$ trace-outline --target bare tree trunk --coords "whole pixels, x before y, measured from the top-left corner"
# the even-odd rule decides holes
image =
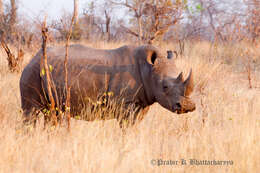
[[[105,11],[106,23],[106,27],[107,41],[110,41],[110,26],[111,18],[106,10]]]
[[[5,42],[2,36],[1,41],[1,45],[5,51],[7,55],[8,66],[10,71],[13,72],[19,72],[21,69],[22,64],[23,60],[24,53],[22,49],[18,48],[18,54],[16,59],[15,56],[11,51],[8,46]]]
[[[141,34],[143,34],[142,27],[142,19],[140,16],[138,19],[139,35],[139,44],[141,45],[143,40],[142,39],[143,35]]]
[[[78,0],[74,0],[74,14],[73,14],[75,19],[74,22],[76,24],[78,24],[78,3],[79,1]]]
[[[0,24],[2,25],[3,24],[4,12],[3,4],[3,0],[0,0]],[[0,35],[1,36],[2,36],[1,32]]]
[[[71,38],[73,27],[73,23],[75,23],[75,18],[76,20],[75,12],[73,16],[74,17],[72,17],[68,34],[66,39],[66,43],[65,48],[66,48],[65,55],[64,65],[65,77],[65,90],[66,94],[65,107],[65,115],[67,119],[68,130],[70,130],[70,120],[71,116],[70,111],[70,88],[68,84],[68,67],[67,67],[69,52],[69,42]]]
[[[11,20],[10,18],[11,25],[14,25],[16,22],[17,12],[17,8],[16,1],[15,0],[11,0]]]
[[[51,119],[52,124],[56,126],[55,127],[57,126],[57,120],[55,108],[55,102],[52,91],[51,82],[51,76],[48,65],[47,58],[47,51],[46,53],[47,46],[48,34],[48,30],[46,27],[46,18],[45,20],[42,27],[42,51],[41,66],[41,72],[43,68],[45,73],[46,71],[46,81],[48,97],[50,100],[50,108],[49,106],[50,115],[46,115],[49,116],[48,119]],[[43,124],[46,124],[46,120],[45,123]]]
[[[0,0],[0,17],[3,16],[4,12],[3,5],[3,0]]]
[[[10,33],[11,39],[13,42],[15,35],[15,27],[17,15],[17,7],[16,0],[10,0],[11,2],[11,11],[10,24],[9,22],[10,28]]]

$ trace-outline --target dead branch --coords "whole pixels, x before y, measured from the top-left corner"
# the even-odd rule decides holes
[[[112,2],[112,4],[126,7],[132,13],[136,21],[136,32],[132,31],[130,28],[122,27],[125,31],[127,33],[139,38],[139,44],[145,42],[151,45],[157,38],[161,38],[167,33],[169,28],[174,25],[179,21],[183,19],[182,15],[182,11],[185,5],[181,3],[176,3],[169,1],[158,1],[160,0],[152,1],[140,0],[128,2],[127,0],[117,2]]]
[[[110,28],[111,18],[106,9],[104,12],[105,13],[106,23],[106,27],[107,41],[110,41]]]
[[[112,4],[126,7],[127,8],[134,13],[134,17],[135,17],[138,23],[138,34],[132,31],[133,32],[129,32],[131,31],[130,29],[126,30],[129,33],[139,38],[139,44],[141,44],[144,39],[143,34],[143,27],[142,16],[144,15],[143,10],[145,3],[145,1],[143,0],[135,1],[135,3],[134,4],[130,4],[129,5],[128,0],[126,0],[122,2],[117,2],[111,1]],[[126,29],[125,26],[124,28]]]
[[[253,88],[252,83],[251,71],[252,71],[250,63],[250,59],[248,57],[247,67],[246,68],[247,72],[247,76],[249,85],[249,88],[252,89]]]
[[[18,48],[18,54],[16,59],[14,55],[15,54],[13,54],[8,46],[5,42],[3,36],[1,40],[1,45],[5,51],[7,55],[8,66],[10,71],[13,72],[19,72],[21,69],[21,67],[23,60],[24,53],[22,49]]]
[[[139,34],[138,34],[130,29],[123,26],[123,25],[119,26],[124,29],[126,33],[128,33],[137,37],[139,37]]]
[[[43,53],[41,61],[41,73],[43,68],[46,75],[46,79],[47,91],[48,97],[50,101],[49,109],[50,113],[48,118],[50,119],[54,126],[57,126],[57,120],[55,108],[55,103],[54,98],[52,92],[51,81],[51,77],[48,65],[47,59],[47,55],[46,51],[47,47],[48,33],[48,29],[46,26],[46,18],[42,26],[42,53]]]
[[[69,43],[72,33],[74,22],[76,17],[77,16],[73,15],[71,21],[69,31],[67,35],[66,42],[66,48],[64,64],[65,76],[65,90],[66,94],[65,111],[65,115],[67,119],[68,126],[68,130],[70,130],[70,117],[71,119],[70,110],[70,88],[68,86],[68,70],[67,65],[68,61],[69,47]]]

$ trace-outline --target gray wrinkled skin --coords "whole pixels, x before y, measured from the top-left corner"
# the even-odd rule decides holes
[[[190,112],[195,110],[195,105],[188,97],[193,89],[193,85],[192,72],[184,82],[181,72],[179,75],[173,59],[169,59],[161,54],[156,47],[148,45],[138,47],[132,46],[124,46],[117,49],[109,50],[94,49],[80,45],[72,45],[69,47],[68,70],[68,83],[71,88],[71,112],[73,116],[80,111],[82,107],[82,101],[87,98],[96,99],[98,95],[107,92],[113,92],[115,96],[119,96],[125,100],[126,105],[130,103],[135,104],[138,109],[147,111],[150,105],[157,102],[165,108],[173,112],[180,113]],[[40,50],[23,71],[20,80],[20,87],[22,108],[27,119],[34,110],[41,110],[47,106],[45,93],[46,89],[46,84],[40,74],[40,63],[42,52]],[[64,67],[65,47],[52,47],[47,49],[48,62],[53,68],[52,72],[52,77],[55,84],[60,102],[64,101]]]

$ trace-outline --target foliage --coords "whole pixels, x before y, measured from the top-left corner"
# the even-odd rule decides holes
[[[91,122],[76,120],[72,120],[70,133],[62,126],[55,129],[49,125],[44,131],[42,118],[35,128],[21,125],[22,115],[20,111],[19,74],[13,74],[8,71],[5,61],[0,61],[0,132],[1,142],[0,159],[1,171],[6,172],[71,172],[106,172],[110,170],[117,172],[156,172],[160,173],[169,172],[257,172],[260,168],[259,162],[260,123],[259,115],[260,109],[259,76],[259,65],[256,66],[258,70],[252,70],[253,89],[249,89],[243,64],[237,63],[248,55],[244,52],[249,49],[250,57],[254,56],[259,64],[260,50],[252,47],[249,43],[244,42],[226,45],[218,44],[216,49],[212,47],[210,42],[187,42],[184,57],[176,59],[177,66],[187,72],[192,66],[196,85],[193,97],[197,105],[197,110],[191,113],[179,116],[168,111],[157,104],[152,105],[148,113],[140,124],[123,132],[115,120],[105,121],[99,120]],[[186,159],[188,162],[190,158],[201,159],[232,160],[235,164],[228,166],[214,166],[196,165],[192,166],[172,165],[151,166],[151,159],[177,159]],[[119,44],[98,42],[86,45],[93,47],[104,48],[115,48],[127,43]],[[167,50],[176,47],[175,43],[164,43],[160,49]],[[26,62],[31,59],[32,55],[28,50],[25,55]],[[224,58],[230,60],[229,64],[224,63]],[[0,52],[0,57],[4,56],[4,52]]]
[[[133,29],[125,28],[127,32],[139,38],[140,43],[142,42],[151,44],[155,39],[162,38],[167,32],[170,27],[173,26],[183,18],[182,13],[183,15],[183,10],[186,5],[186,2],[179,1],[173,2],[170,0],[153,0],[148,1],[140,0],[131,0],[133,1],[113,2],[114,4],[126,7],[132,15],[132,17],[130,20]]]

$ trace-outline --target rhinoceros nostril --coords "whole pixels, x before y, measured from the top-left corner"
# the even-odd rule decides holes
[[[180,111],[181,109],[181,104],[180,103],[176,103],[173,107],[173,110],[176,111]]]
[[[181,104],[179,103],[177,103],[176,106],[178,109],[181,109]]]

